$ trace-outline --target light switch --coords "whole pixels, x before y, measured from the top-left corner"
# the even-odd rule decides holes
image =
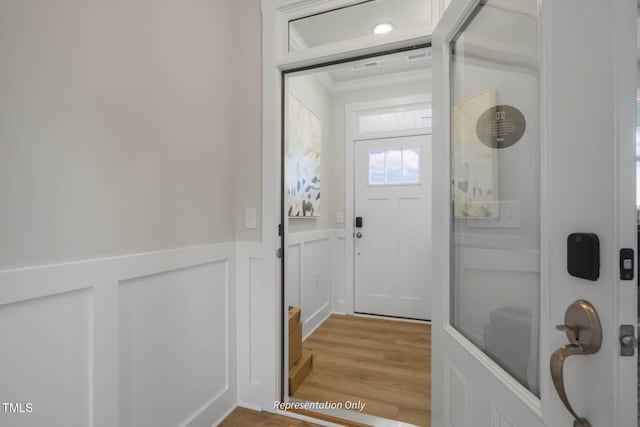
[[[344,222],[344,212],[336,212],[336,224],[343,224]]]
[[[467,219],[467,226],[470,228],[520,228],[520,201],[501,201],[492,203],[496,203],[498,216],[494,218],[471,218]]]
[[[245,228],[250,229],[256,229],[257,227],[257,209],[255,208],[246,208],[245,211]]]

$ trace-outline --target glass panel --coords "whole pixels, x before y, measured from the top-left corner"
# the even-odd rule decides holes
[[[374,152],[369,152],[369,185],[384,185],[385,181],[385,153],[381,151]]]
[[[406,184],[415,184],[420,182],[420,149],[403,149],[402,164],[402,182]]]
[[[636,126],[637,124],[636,131],[636,206],[640,209],[640,104],[637,104],[636,109]]]
[[[640,207],[640,160],[636,160],[636,205],[639,209]]]
[[[452,217],[451,324],[534,394],[539,395],[539,309],[540,189],[539,142],[538,15],[537,0],[518,0],[510,1],[488,0],[479,7],[451,44],[452,129],[451,151],[452,161]]]
[[[402,173],[402,165],[401,150],[391,150],[386,152],[386,184],[400,184],[402,181],[401,175]]]
[[[403,111],[365,115],[359,118],[359,134],[368,134],[417,129],[431,128],[432,118],[431,110],[425,108],[415,110]]]
[[[423,28],[431,22],[430,2],[423,0],[370,0],[353,5],[298,19],[289,22],[289,51],[301,50],[349,40],[374,34],[381,38],[399,31],[414,30]]]

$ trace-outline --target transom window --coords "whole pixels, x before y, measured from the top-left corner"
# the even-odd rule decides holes
[[[359,128],[359,134],[362,135],[400,131],[418,129],[427,129],[432,127],[432,114],[430,109],[424,108],[410,110],[369,114],[360,116],[358,124]]]

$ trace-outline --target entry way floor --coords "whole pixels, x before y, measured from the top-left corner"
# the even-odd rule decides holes
[[[431,328],[430,324],[333,314],[303,342],[303,347],[313,353],[313,369],[292,397],[313,402],[359,403],[366,403],[363,413],[426,427],[430,427],[430,404]]]

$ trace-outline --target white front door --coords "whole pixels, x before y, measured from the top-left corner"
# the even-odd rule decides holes
[[[426,320],[430,319],[429,234],[429,204],[431,135],[418,135],[357,141],[355,149],[355,216],[361,221],[360,226],[356,221],[355,236],[355,312]]]
[[[494,426],[525,427],[628,427],[636,425],[636,357],[620,356],[619,326],[636,324],[636,280],[621,280],[620,249],[636,247],[634,184],[635,20],[636,0],[585,0],[580,2],[549,0],[453,0],[433,35],[434,138],[433,197],[434,260],[432,370],[432,425],[439,427]],[[567,308],[576,300],[585,300],[596,309],[602,329],[602,345],[593,349],[585,341],[594,340],[595,328],[578,330],[578,339],[570,345],[567,334],[555,328],[565,323],[570,330],[581,326],[579,319],[564,319]],[[582,273],[568,267],[569,253],[577,254]],[[573,415],[558,397],[564,391]],[[554,365],[555,383],[549,367]]]

